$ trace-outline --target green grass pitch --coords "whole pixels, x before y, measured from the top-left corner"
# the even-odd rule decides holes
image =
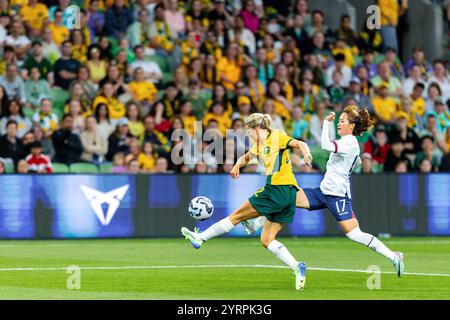
[[[368,290],[366,282],[370,274],[357,271],[365,270],[372,265],[376,265],[384,272],[393,272],[391,264],[381,256],[344,238],[284,238],[280,239],[297,258],[305,261],[308,267],[306,288],[302,291],[294,291],[294,276],[272,254],[264,250],[256,238],[222,239],[209,240],[200,250],[193,249],[187,241],[180,239],[57,240],[35,241],[0,241],[0,299],[310,299],[450,299],[450,238],[393,238],[384,240],[391,249],[405,253],[406,272],[410,273],[400,280],[393,274],[383,272],[380,276],[381,289]],[[72,265],[81,266],[80,289],[67,289],[68,272],[65,268]]]

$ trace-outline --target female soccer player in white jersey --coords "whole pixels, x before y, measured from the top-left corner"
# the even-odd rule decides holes
[[[338,130],[341,139],[334,141],[330,141],[329,134],[329,129],[335,118],[335,113],[331,113],[324,121],[321,139],[322,149],[332,152],[329,157],[326,168],[326,173],[318,189],[300,189],[297,194],[296,205],[311,211],[325,208],[329,209],[348,238],[370,248],[388,259],[392,262],[398,276],[402,276],[404,272],[403,254],[399,252],[394,252],[389,249],[376,237],[360,230],[359,225],[352,208],[350,185],[350,176],[352,172],[360,163],[360,149],[356,136],[361,135],[373,126],[367,110],[351,105],[345,108],[339,119]],[[264,216],[252,221],[243,222],[247,232],[250,234],[257,230],[263,222]]]
[[[303,289],[305,282],[306,265],[296,260],[284,245],[275,239],[285,223],[292,223],[295,214],[297,193],[299,188],[293,172],[289,152],[289,148],[300,149],[307,164],[311,164],[312,158],[308,146],[303,142],[293,139],[280,130],[271,129],[271,116],[256,113],[249,116],[245,121],[245,126],[249,135],[255,142],[251,149],[237,161],[230,174],[234,179],[238,178],[240,169],[254,157],[260,157],[265,165],[267,179],[266,185],[255,193],[239,208],[227,217],[214,224],[203,232],[191,231],[183,227],[180,232],[190,241],[194,248],[200,248],[205,241],[231,231],[239,223],[256,217],[263,216],[267,218],[265,222],[261,236],[262,245],[293,270],[295,275],[296,290]]]

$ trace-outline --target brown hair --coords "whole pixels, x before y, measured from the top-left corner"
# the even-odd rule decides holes
[[[370,117],[368,110],[363,108],[359,108],[355,105],[349,105],[342,111],[348,115],[349,122],[355,124],[353,131],[353,135],[360,136],[371,128],[373,127],[373,122]]]

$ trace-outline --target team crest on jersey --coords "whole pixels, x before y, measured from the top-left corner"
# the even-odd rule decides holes
[[[267,155],[268,154],[270,153],[270,147],[268,146],[266,146],[263,151],[263,153]]]

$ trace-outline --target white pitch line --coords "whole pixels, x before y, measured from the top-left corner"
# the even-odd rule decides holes
[[[179,269],[202,268],[257,268],[280,269],[285,269],[289,268],[285,266],[267,265],[186,265],[174,266],[176,265],[168,266],[144,266],[90,266],[80,267],[80,270],[117,270],[140,269]],[[0,268],[0,272],[7,271],[56,271],[67,270],[69,267],[37,267],[35,268]],[[308,267],[308,270],[334,272],[344,272],[367,273],[375,273],[372,271],[357,269],[322,268],[316,267]],[[418,276],[450,277],[450,274],[430,273],[404,272],[405,275]],[[381,271],[378,273],[387,274],[395,274],[395,272]]]

